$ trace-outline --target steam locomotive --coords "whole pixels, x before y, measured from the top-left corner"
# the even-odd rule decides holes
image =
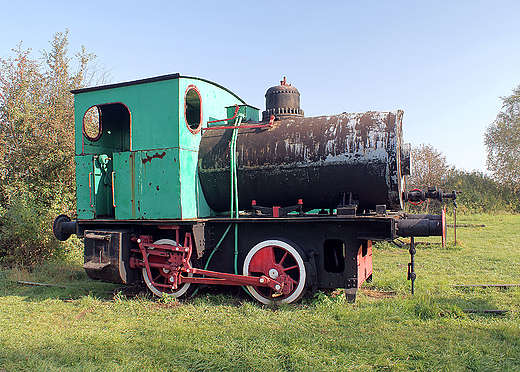
[[[357,288],[372,277],[372,241],[389,241],[405,236],[434,236],[444,234],[444,216],[407,214],[402,211],[404,201],[420,202],[429,197],[442,198],[457,196],[434,189],[405,191],[404,176],[410,173],[410,148],[402,139],[402,111],[353,113],[306,118],[300,107],[300,92],[285,80],[267,90],[265,112],[247,104],[239,96],[220,85],[204,79],[173,74],[148,79],[75,90],[75,127],[77,215],[73,221],[67,214],[56,217],[53,228],[56,239],[67,240],[72,233],[84,238],[84,268],[90,277],[117,283],[143,283],[157,296],[189,296],[199,284],[243,286],[257,301],[291,303],[300,299],[306,290],[316,291],[327,288],[344,288],[349,301],[355,299]]]

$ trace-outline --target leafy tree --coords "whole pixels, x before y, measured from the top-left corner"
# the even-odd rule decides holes
[[[502,97],[503,105],[502,109],[493,123],[486,128],[484,143],[487,148],[487,167],[495,179],[502,184],[510,187],[515,191],[520,191],[520,85],[513,89],[513,95]]]
[[[58,243],[52,238],[51,227],[52,218],[63,211],[75,210],[74,190],[75,186],[74,165],[74,125],[73,96],[69,91],[81,87],[97,73],[92,73],[91,63],[96,56],[85,52],[84,48],[72,58],[68,57],[68,32],[55,34],[49,51],[43,51],[40,59],[33,58],[30,49],[23,50],[21,42],[13,51],[15,56],[0,60],[0,254],[26,262],[50,256],[56,251]],[[78,63],[75,69],[71,67],[72,62]]]
[[[442,188],[448,179],[449,172],[454,168],[447,163],[446,157],[439,151],[429,144],[422,144],[411,148],[411,174],[407,180],[407,189],[426,189],[433,186]],[[438,203],[432,203],[428,198],[419,208],[411,207],[414,211],[428,212],[432,206],[437,206]]]
[[[430,186],[442,185],[447,180],[448,172],[451,168],[447,161],[446,157],[439,151],[429,144],[422,144],[411,149],[411,174],[408,179],[408,182],[411,188],[417,188],[424,189]]]

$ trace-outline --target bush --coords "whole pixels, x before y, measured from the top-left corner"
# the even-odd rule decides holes
[[[21,264],[29,264],[55,256],[62,256],[67,249],[67,244],[57,241],[52,235],[52,222],[55,216],[60,213],[60,209],[55,205],[47,206],[36,194],[29,191],[26,185],[21,184],[16,187],[11,186],[4,189],[9,193],[8,202],[0,209],[0,220],[2,224],[0,228],[0,255],[4,260]]]
[[[474,171],[470,173],[462,171],[455,171],[449,178],[445,186],[446,188],[461,191],[457,199],[462,212],[477,213],[497,213],[502,212],[513,213],[520,212],[520,195],[511,189],[500,184],[481,172]]]
[[[54,216],[75,210],[74,133],[74,99],[70,91],[82,87],[97,74],[88,67],[94,56],[83,51],[74,55],[79,65],[75,71],[69,67],[73,59],[68,57],[67,33],[55,33],[50,52],[42,51],[42,58],[33,58],[29,50],[22,50],[21,45],[14,50],[15,56],[0,60],[0,254],[5,260],[29,263],[50,257],[59,253],[66,247],[52,237],[52,223]]]
[[[507,187],[500,184],[483,173],[478,171],[468,172],[451,168],[445,181],[435,186],[446,192],[457,191],[457,211],[464,214],[489,213],[516,213],[520,212],[520,194]],[[408,203],[406,207],[407,211],[414,213],[440,213],[444,205],[448,205],[448,210],[452,210],[450,201],[444,201],[430,200],[419,206],[413,206]],[[410,188],[416,188],[413,184]]]

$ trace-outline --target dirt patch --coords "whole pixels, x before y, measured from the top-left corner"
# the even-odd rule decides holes
[[[377,299],[392,298],[396,297],[396,292],[392,291],[380,291],[382,290],[367,289],[363,288],[359,290],[365,295],[372,298]]]

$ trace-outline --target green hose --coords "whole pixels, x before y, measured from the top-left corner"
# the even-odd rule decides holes
[[[216,252],[227,235],[232,225],[233,224],[229,224],[227,228],[223,234],[221,238],[217,244],[213,249],[206,262],[205,267],[204,265],[204,270],[207,270],[209,266],[211,260],[213,256]],[[190,297],[194,297],[199,290],[200,287],[197,287]],[[203,277],[205,277],[204,274]]]
[[[231,188],[231,193],[230,198],[231,200],[230,217],[237,219],[239,218],[239,201],[238,188],[237,165],[237,156],[236,151],[238,131],[243,118],[243,114],[237,115],[237,117],[233,131],[230,147],[230,166]],[[236,275],[238,275],[238,258],[239,254],[238,245],[238,223],[234,222],[234,270]],[[242,286],[242,289],[249,294],[249,292],[245,286]]]
[[[204,270],[207,270],[209,266],[209,264],[215,252],[217,251],[225,237],[226,237],[232,225],[231,223],[227,228],[219,241],[212,251],[205,265]]]
[[[230,177],[231,181],[230,198],[230,217],[238,219],[239,218],[238,195],[237,170],[236,151],[236,145],[239,127],[242,121],[243,115],[239,114],[236,119],[230,144]],[[211,259],[216,252],[227,235],[232,225],[234,225],[234,266],[235,274],[238,274],[238,257],[239,253],[238,246],[238,223],[230,223],[219,241],[212,251],[205,265],[204,270],[208,269]],[[196,289],[191,296],[193,296],[198,292],[199,288]],[[241,287],[248,293],[249,293],[245,287]]]
[[[236,148],[237,144],[238,130],[242,120],[242,115],[238,115],[236,120],[230,144],[230,204],[230,214],[231,218],[239,218],[238,195],[237,173],[237,169]]]

